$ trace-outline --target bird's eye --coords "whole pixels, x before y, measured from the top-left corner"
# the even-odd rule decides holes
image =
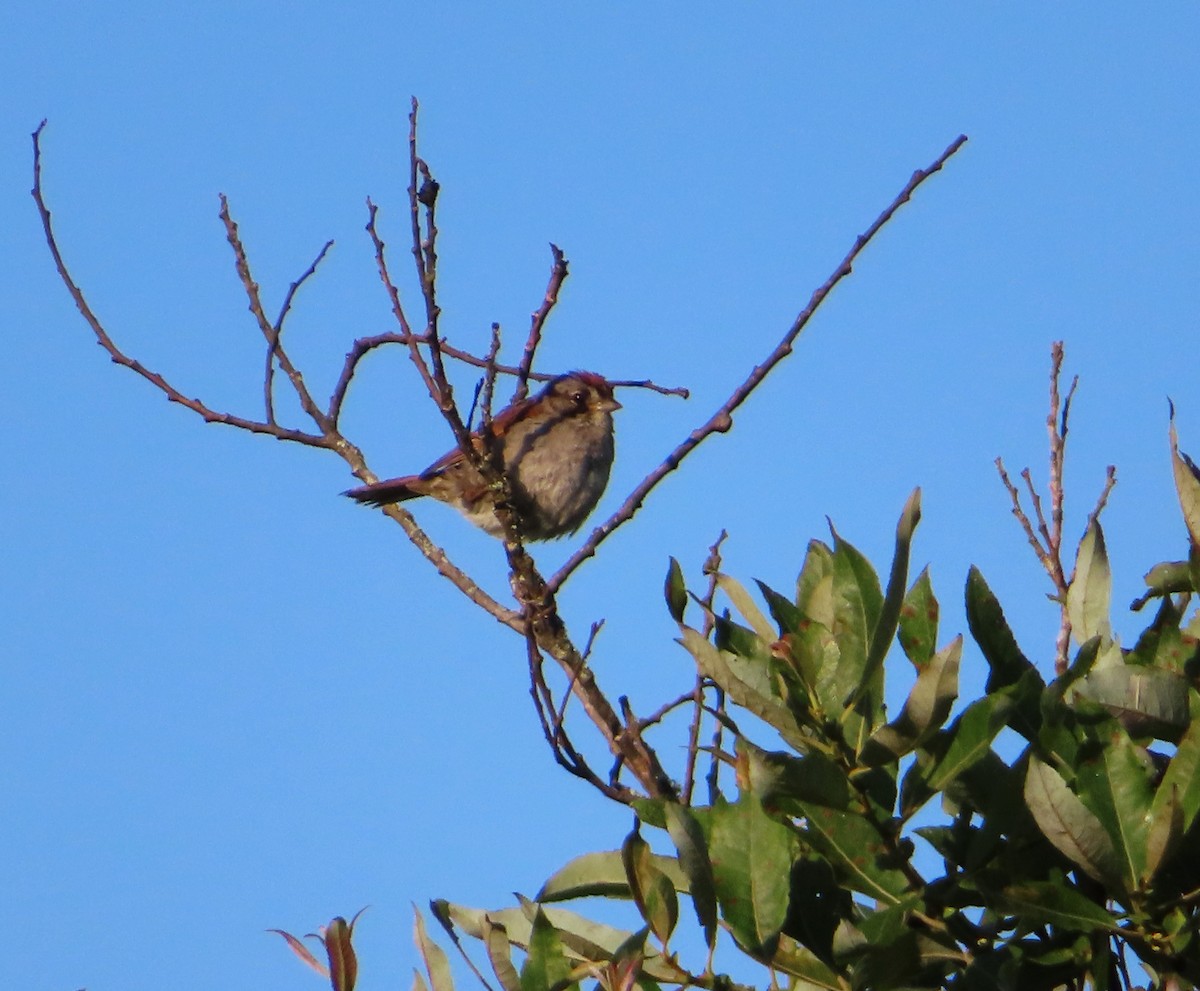
[[[586,399],[586,393],[580,390],[573,393],[571,397],[572,401],[578,406],[584,406]]]

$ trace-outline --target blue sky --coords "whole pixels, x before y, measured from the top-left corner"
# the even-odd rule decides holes
[[[363,989],[398,986],[413,966],[409,904],[437,896],[488,907],[532,891],[571,854],[618,845],[630,818],[554,767],[530,711],[521,646],[438,579],[387,520],[337,497],[352,480],[333,457],[203,423],[104,358],[55,277],[30,197],[31,131],[46,116],[44,183],[64,253],[108,329],[129,352],[209,404],[254,416],[261,410],[261,352],[217,217],[218,192],[228,195],[270,310],[328,237],[337,244],[288,324],[290,349],[319,395],[327,395],[351,339],[392,328],[364,229],[368,194],[403,264],[406,111],[411,94],[422,100],[424,152],[440,179],[443,325],[454,342],[479,346],[496,319],[516,346],[545,286],[551,240],[565,248],[573,269],[540,357],[546,371],[580,367],[692,388],[691,401],[625,394],[607,511],[763,357],[877,212],[961,131],[971,141],[878,238],[726,436],[708,442],[565,589],[562,607],[579,632],[606,618],[593,660],[600,683],[646,713],[690,683],[689,664],[660,598],[667,556],[678,556],[695,582],[708,544],[725,527],[727,571],[789,589],[809,538],[827,535],[825,517],[885,569],[896,518],[913,485],[925,491],[913,573],[928,561],[943,608],[943,642],[964,628],[960,594],[968,565],[979,564],[1005,604],[1027,653],[1049,664],[1056,616],[991,465],[996,454],[1042,479],[1049,342],[1066,339],[1069,371],[1080,373],[1068,474],[1068,533],[1077,536],[1110,462],[1121,478],[1105,520],[1119,606],[1134,596],[1149,565],[1183,553],[1166,444],[1166,396],[1177,400],[1182,448],[1200,452],[1200,403],[1192,361],[1200,302],[1196,9],[1185,5],[671,5],[316,3],[107,4],[11,0],[0,14],[0,186],[2,391],[9,417],[0,489],[0,661],[0,835],[5,851],[0,917],[15,940],[0,960],[0,986],[35,989],[318,988],[264,928],[308,929],[369,904],[360,927]],[[379,354],[355,383],[343,425],[381,475],[419,470],[451,443],[402,354]],[[498,595],[505,590],[499,547],[439,506],[415,507],[422,525]],[[570,553],[569,542],[538,550],[548,569]],[[978,687],[979,654],[967,649],[965,684]],[[1119,608],[1113,622],[1127,636],[1139,627]],[[672,761],[679,737],[658,741]]]

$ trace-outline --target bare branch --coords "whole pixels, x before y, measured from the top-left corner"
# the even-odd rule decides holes
[[[227,198],[222,193],[220,197],[221,209],[219,215],[225,227],[227,238],[234,252],[236,268],[249,300],[249,309],[254,316],[268,344],[268,355],[273,354],[291,383],[302,408],[323,433],[328,433],[330,426],[327,418],[313,400],[298,369],[294,366],[280,342],[279,329],[267,319],[261,300],[258,285],[253,279],[245,250],[240,238],[237,225],[230,215]],[[273,421],[273,409],[268,401],[268,416]]]
[[[70,274],[62,255],[53,229],[51,213],[44,200],[41,179],[41,154],[40,139],[47,122],[43,120],[32,135],[34,152],[34,184],[31,192],[42,220],[45,239],[61,279],[81,314],[92,329],[98,343],[109,355],[114,363],[127,368],[141,376],[162,392],[169,400],[194,412],[208,423],[218,423],[314,447],[333,449],[335,445],[331,437],[283,427],[273,423],[257,421],[212,409],[198,399],[186,396],[162,376],[127,355],[117,346],[87,301],[81,289]]]
[[[540,342],[544,325],[557,300],[559,292],[568,274],[568,263],[561,249],[551,242],[550,247],[553,258],[553,262],[547,287],[542,303],[531,315],[531,326],[517,371],[517,381],[512,401],[516,402],[524,398],[528,391],[528,384],[536,350]]]
[[[275,423],[273,398],[273,382],[277,344],[283,330],[284,323],[290,311],[295,294],[304,283],[315,274],[317,268],[333,245],[333,240],[327,240],[314,260],[301,276],[290,284],[279,313],[273,325],[273,333],[268,341],[265,363],[264,382],[264,399],[268,422]]]
[[[747,377],[709,419],[706,423],[694,430],[652,471],[635,488],[611,517],[593,530],[587,540],[547,582],[551,590],[557,590],[582,562],[594,555],[600,543],[635,514],[649,493],[697,447],[712,434],[729,430],[732,425],[732,414],[765,378],[775,366],[792,352],[796,340],[818,308],[837,284],[850,273],[858,255],[924,181],[942,169],[947,160],[960,149],[968,138],[960,134],[928,168],[916,171],[899,194],[856,241],[844,259],[827,280],[812,295],[809,302],[777,345],[761,364],[755,366]]]

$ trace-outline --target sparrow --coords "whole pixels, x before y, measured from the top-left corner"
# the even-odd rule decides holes
[[[578,370],[553,379],[540,393],[510,405],[491,419],[490,434],[502,442],[503,463],[523,539],[530,542],[556,539],[575,532],[594,509],[606,487],[614,457],[614,428],[612,413],[622,405],[614,399],[612,386],[599,374]],[[502,536],[504,530],[494,511],[495,495],[461,450],[456,447],[417,475],[392,478],[354,488],[342,493],[362,504],[381,506],[428,495],[459,510],[469,521],[493,536]],[[477,450],[486,451],[482,432],[470,435]]]

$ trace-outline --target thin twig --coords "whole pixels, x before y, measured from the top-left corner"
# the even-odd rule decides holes
[[[252,277],[247,255],[239,234],[238,226],[231,217],[226,196],[221,194],[219,215],[225,227],[227,238],[234,252],[236,269],[249,299],[249,307],[271,351],[291,383],[303,410],[324,434],[330,431],[329,419],[313,400],[299,370],[295,367],[281,343],[278,330],[267,318],[262,303],[258,285]]]
[[[79,311],[89,325],[98,343],[109,355],[113,362],[129,369],[144,378],[165,395],[168,400],[191,410],[208,423],[218,423],[318,448],[337,449],[333,438],[238,416],[210,408],[200,400],[186,396],[162,376],[126,354],[118,347],[88,303],[81,289],[69,272],[62,255],[53,229],[51,213],[44,200],[41,179],[41,157],[40,138],[47,123],[44,119],[32,134],[34,154],[34,184],[31,192],[42,221],[45,239],[60,277]]]
[[[694,430],[653,470],[639,483],[611,517],[593,530],[585,542],[548,580],[548,588],[556,591],[581,563],[594,555],[600,543],[635,514],[649,493],[697,447],[712,434],[727,431],[732,427],[732,414],[776,366],[792,352],[796,340],[814,314],[836,285],[851,272],[858,255],[923,182],[942,169],[948,159],[960,149],[968,137],[960,134],[928,168],[916,171],[899,194],[856,241],[839,266],[815,292],[778,344],[760,365],[756,366],[705,424]]]
[[[540,342],[545,323],[558,298],[558,294],[568,274],[568,263],[561,249],[557,245],[550,243],[553,260],[549,281],[541,304],[531,315],[531,325],[517,370],[517,381],[512,401],[517,402],[524,398],[528,391],[528,384],[536,350]]]
[[[275,354],[286,318],[290,311],[294,297],[301,286],[315,274],[317,268],[333,245],[333,240],[328,240],[310,265],[300,277],[291,283],[283,301],[279,314],[273,325],[273,332],[269,338],[265,362],[264,385],[264,400],[268,422],[275,423],[273,395],[273,383],[275,364]]]

